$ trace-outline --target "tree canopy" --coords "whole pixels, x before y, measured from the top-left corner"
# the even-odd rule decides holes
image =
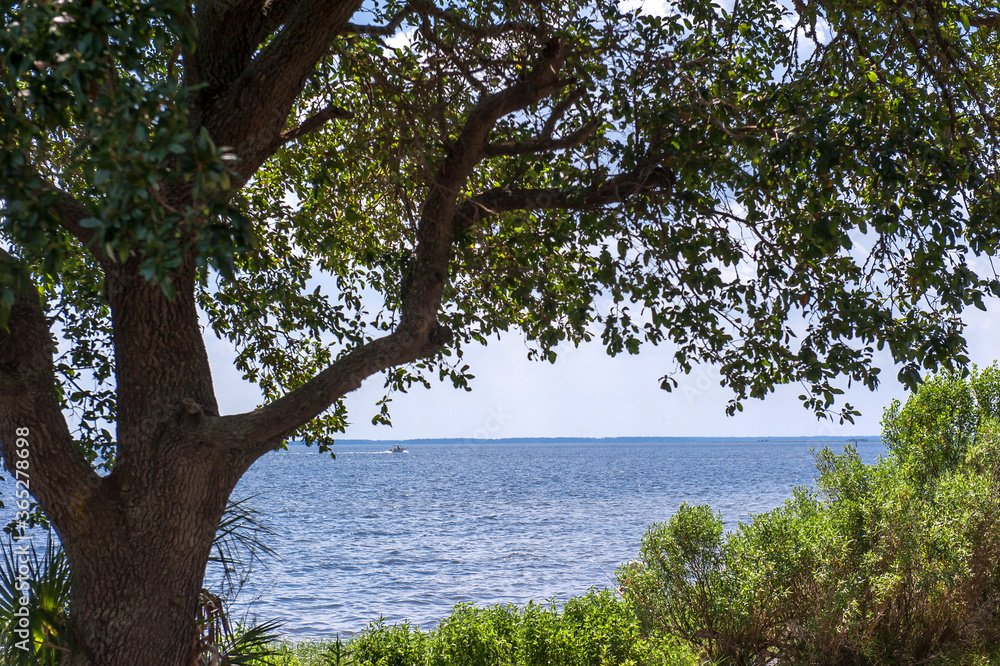
[[[843,379],[876,387],[875,349],[888,347],[904,382],[915,386],[923,369],[967,364],[960,312],[1000,293],[996,271],[979,274],[971,258],[995,255],[998,241],[996,151],[997,8],[935,0],[792,3],[750,0],[651,4],[597,0],[551,3],[514,0],[326,2],[319,0],[48,0],[4,5],[0,43],[0,442],[11,469],[17,428],[37,433],[32,490],[60,533],[77,575],[97,551],[73,544],[95,529],[72,508],[93,501],[150,509],[139,522],[148,527],[162,505],[188,506],[202,532],[247,465],[293,436],[327,445],[346,420],[341,398],[368,376],[387,371],[387,386],[399,389],[439,376],[466,387],[471,370],[461,362],[462,348],[508,330],[522,331],[537,357],[554,361],[557,345],[599,338],[610,354],[637,353],[644,344],[670,344],[677,365],[663,370],[665,390],[696,363],[716,363],[734,394],[730,412],[788,382],[803,382],[806,407],[851,418],[854,407],[834,404]],[[267,404],[239,415],[219,416],[201,326],[236,345],[240,370],[263,389]],[[202,498],[170,494],[163,485],[190,469],[214,470],[220,487]]]

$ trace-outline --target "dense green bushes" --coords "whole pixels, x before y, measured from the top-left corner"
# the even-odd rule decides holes
[[[865,465],[851,448],[838,456],[827,450],[819,454],[820,476],[816,490],[799,489],[783,506],[760,516],[726,536],[720,518],[706,507],[684,507],[667,523],[652,526],[643,539],[639,560],[619,568],[618,575],[625,596],[634,603],[647,632],[686,639],[711,660],[734,664],[794,663],[907,664],[955,657],[967,662],[996,649],[1000,638],[1000,372],[995,365],[965,380],[949,374],[932,379],[901,407],[898,402],[885,411],[882,431],[888,454],[874,466]]]
[[[699,662],[694,651],[677,640],[651,641],[642,638],[640,626],[630,607],[610,591],[604,590],[571,599],[561,611],[553,606],[529,605],[523,608],[512,606],[475,607],[461,604],[433,630],[424,632],[406,624],[390,626],[378,621],[345,644],[334,642],[317,649],[316,645],[287,647],[285,655],[273,661],[276,666],[324,666],[336,664],[364,666],[693,666]]]

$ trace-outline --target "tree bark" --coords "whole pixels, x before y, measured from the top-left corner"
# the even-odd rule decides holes
[[[198,631],[195,622],[206,562],[228,497],[235,483],[236,471],[223,452],[204,457],[183,441],[158,442],[158,448],[193,451],[175,460],[175,464],[156,467],[144,466],[126,485],[108,484],[106,501],[97,509],[96,532],[87,538],[64,541],[74,578],[70,611],[73,654],[65,662],[71,666],[189,666],[197,656],[192,650]]]
[[[206,562],[227,500],[246,464],[238,451],[207,447],[201,432],[205,420],[218,414],[207,356],[195,306],[193,261],[182,267],[175,279],[177,296],[169,300],[160,289],[138,276],[131,261],[107,268],[107,292],[113,315],[118,393],[118,458],[111,474],[101,480],[100,488],[88,506],[92,530],[71,536],[60,530],[74,577],[70,614],[72,619],[71,636],[78,653],[69,660],[71,665],[109,666],[137,664],[186,666],[196,634],[195,618]]]

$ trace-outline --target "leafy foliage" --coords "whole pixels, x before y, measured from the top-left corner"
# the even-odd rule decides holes
[[[32,540],[16,541],[8,537],[4,546],[2,567],[0,571],[0,656],[5,664],[12,666],[55,666],[61,662],[65,648],[68,643],[67,624],[71,577],[65,554],[53,542],[50,534],[45,548],[40,555]]]
[[[608,590],[594,591],[570,599],[562,610],[532,603],[523,608],[508,606],[475,607],[461,604],[433,630],[422,631],[407,624],[388,626],[380,619],[346,642],[337,640],[324,644],[301,644],[295,647],[285,646],[282,656],[275,663],[279,666],[428,666],[436,664],[461,664],[469,666],[647,666],[692,666],[698,663],[695,653],[677,641],[651,642],[641,638],[639,625],[630,607]]]
[[[1000,512],[998,456],[1000,445],[997,393],[1000,383],[1000,368],[994,365],[964,380],[956,374],[940,374],[929,381],[901,407],[898,402],[886,410],[882,428],[889,455],[872,466],[863,465],[853,448],[838,456],[825,449],[818,456],[818,492],[800,488],[782,507],[758,516],[729,535],[723,535],[721,520],[706,507],[684,507],[666,524],[652,526],[644,538],[639,559],[617,571],[624,594],[636,604],[646,630],[680,637],[702,648],[712,658],[735,664],[794,663],[914,663],[957,652],[967,657],[1000,647],[996,619],[1000,609],[1000,539],[995,528]]]
[[[206,577],[218,584],[221,597],[228,599],[235,599],[251,579],[256,567],[266,566],[267,560],[278,555],[267,542],[277,534],[269,525],[260,511],[252,505],[253,495],[237,500],[231,500],[228,504],[218,527],[213,545],[213,553],[209,558]]]
[[[0,441],[10,470],[19,433],[46,433],[32,442],[32,490],[63,539],[110,544],[118,556],[87,562],[86,572],[135,559],[135,574],[110,595],[86,594],[87,613],[106,614],[149,572],[143,550],[173,543],[165,569],[191,609],[211,530],[179,534],[210,515],[217,518],[243,470],[291,437],[328,447],[347,422],[342,396],[383,371],[389,392],[427,384],[436,375],[466,389],[472,376],[462,350],[510,330],[523,332],[533,357],[555,361],[560,346],[599,339],[610,355],[638,353],[644,345],[668,344],[675,360],[660,382],[669,391],[697,362],[715,363],[734,392],[728,413],[790,381],[804,384],[803,404],[818,414],[854,418],[853,405],[835,405],[845,382],[877,387],[876,349],[887,348],[906,385],[915,387],[926,369],[966,367],[961,312],[1000,294],[1000,278],[986,260],[998,246],[997,15],[989,6],[935,0],[790,3],[676,1],[655,10],[620,0],[537,2],[474,0],[448,6],[425,0],[227,2],[219,0],[49,0],[0,4]],[[237,367],[262,389],[266,405],[221,417],[202,335],[207,329],[238,347]],[[184,642],[193,625],[163,598],[144,599],[155,612],[105,629],[142,636],[151,617],[170,617],[163,639]],[[87,652],[114,650],[125,640],[97,640],[97,622],[80,622]],[[387,395],[375,420],[389,421]],[[219,483],[176,484],[180,476]]]

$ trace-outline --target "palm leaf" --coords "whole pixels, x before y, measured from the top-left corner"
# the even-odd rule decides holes
[[[2,549],[2,561],[0,565],[0,656],[6,666],[56,666],[67,649],[67,621],[72,577],[65,554],[49,531],[44,552],[40,555],[31,540],[26,544],[8,537]]]
[[[263,514],[248,503],[257,496],[250,496],[237,501],[229,501],[219,525],[213,546],[213,552],[209,559],[209,575],[213,569],[221,576],[221,596],[230,599],[235,598],[249,579],[256,565],[265,565],[265,557],[276,557],[276,552],[267,544],[266,539],[276,536],[276,532],[264,523],[262,519]]]

